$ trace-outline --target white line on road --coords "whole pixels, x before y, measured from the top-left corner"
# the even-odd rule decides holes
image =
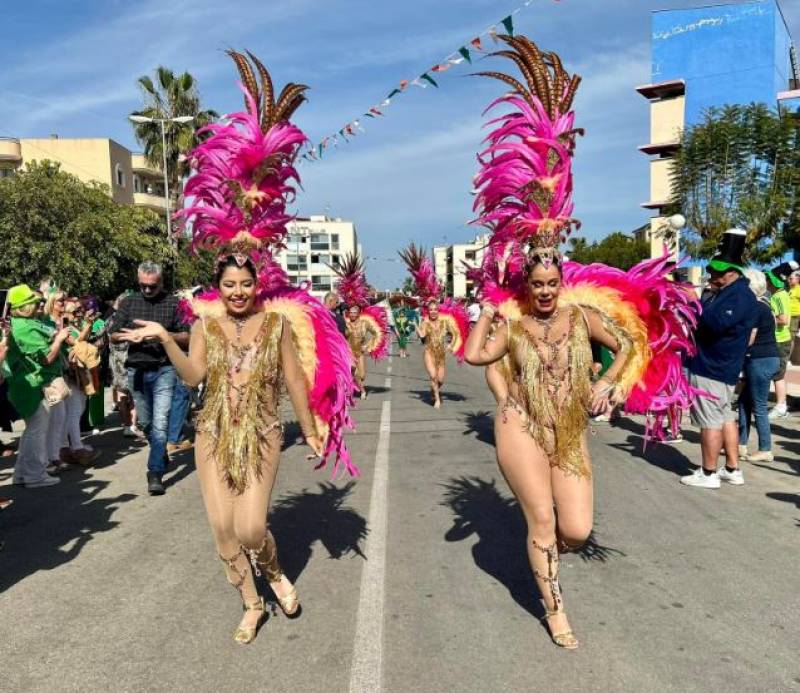
[[[385,388],[390,388],[391,386],[391,377],[386,377],[384,385]]]
[[[365,561],[363,565],[349,689],[350,693],[379,693],[382,689],[382,661],[387,523],[387,496],[391,408],[391,402],[387,399],[382,405],[378,443],[375,460],[368,519],[369,535],[365,549]]]

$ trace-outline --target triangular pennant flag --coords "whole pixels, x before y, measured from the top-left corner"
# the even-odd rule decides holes
[[[423,88],[427,88],[428,85],[421,82],[419,78],[415,79],[410,83],[414,86],[417,86]]]
[[[498,34],[496,26],[492,26],[489,30],[488,32],[493,41],[496,43],[498,42]]]
[[[318,146],[318,155],[321,159],[323,148],[324,150],[324,146],[321,142]]]
[[[409,81],[407,80],[401,80],[400,83],[400,89],[401,91],[405,89],[409,84]]]
[[[366,117],[373,118],[377,117],[376,116],[370,113],[364,113],[363,115]]]
[[[513,36],[514,34],[513,19],[512,15],[508,15],[510,16],[505,17],[501,22],[505,28],[508,35]]]
[[[393,97],[397,94],[401,93],[401,89],[396,88],[391,91],[387,97],[387,100],[392,98]]]
[[[381,111],[376,107],[372,107],[370,110],[370,112],[378,116],[382,116],[383,115]]]
[[[449,64],[440,64],[431,68],[432,73],[433,72],[443,72],[447,70],[451,67]]]
[[[460,57],[457,58],[453,57],[455,58],[451,58],[447,61],[452,65],[458,65],[464,62],[464,58]]]
[[[465,60],[471,64],[472,60],[469,51],[466,47],[462,47],[459,49],[459,53],[463,56]]]
[[[426,80],[428,82],[433,85],[433,86],[438,88],[438,84],[437,83],[428,73],[423,73],[425,74],[420,75],[420,79]]]
[[[385,107],[391,104],[391,100],[388,98],[383,101],[382,101],[380,105],[381,107]]]
[[[482,51],[482,46],[480,37],[476,37],[471,41],[471,45],[478,51]]]

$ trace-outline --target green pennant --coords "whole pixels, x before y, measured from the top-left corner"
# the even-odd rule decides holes
[[[394,95],[402,93],[400,89],[395,88],[386,98],[389,99],[391,99]]]
[[[435,87],[438,88],[438,84],[437,83],[428,73],[423,73],[425,74],[420,75],[420,79],[423,79],[427,81]]]
[[[458,52],[463,56],[465,60],[471,64],[472,63],[471,56],[468,49],[467,48],[462,46],[459,50]]]
[[[377,117],[374,114],[370,113],[364,113],[365,118],[366,117],[373,118]]]
[[[513,19],[512,15],[510,15],[501,20],[501,22],[505,28],[508,35],[513,36],[514,34]]]
[[[323,145],[320,143],[318,146],[318,156],[321,158],[323,150]]]

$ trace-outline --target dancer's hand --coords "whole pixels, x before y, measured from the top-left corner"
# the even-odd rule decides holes
[[[306,436],[306,444],[313,450],[314,454],[307,457],[307,459],[312,459],[315,457],[321,458],[324,454],[324,446],[322,440],[316,435]]]
[[[601,379],[593,384],[590,399],[590,410],[593,415],[603,414],[609,405],[611,396],[613,389],[613,385],[606,380]]]
[[[120,330],[118,334],[122,340],[134,343],[155,339],[163,342],[167,341],[169,336],[167,331],[160,323],[135,319],[134,323],[139,327],[135,328],[128,328]]]

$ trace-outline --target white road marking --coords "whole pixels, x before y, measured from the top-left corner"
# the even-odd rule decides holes
[[[391,387],[391,377],[386,377],[384,384],[384,387],[388,389],[389,388]]]
[[[365,560],[363,564],[349,689],[350,693],[380,693],[382,689],[382,662],[387,523],[387,503],[391,402],[387,399],[382,405],[378,443],[376,452],[368,518],[369,535],[365,547]]]

